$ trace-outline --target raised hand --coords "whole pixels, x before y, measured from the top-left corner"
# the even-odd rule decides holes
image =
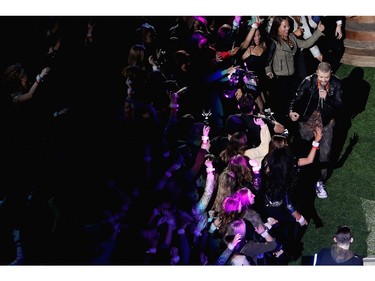
[[[322,33],[325,29],[325,26],[320,22],[319,21],[318,28]]]
[[[232,242],[228,244],[228,248],[232,250],[236,247],[236,246],[241,240],[241,234],[237,233],[234,237],[233,241]]]
[[[255,118],[254,121],[255,124],[259,126],[261,126],[265,124],[265,123],[262,118]]]
[[[210,130],[210,126],[205,125],[203,128],[202,136],[208,137]]]
[[[342,37],[342,29],[341,25],[338,25],[336,26],[335,35],[337,39],[341,39]]]
[[[41,71],[40,76],[42,79],[49,73],[50,69],[50,67],[46,67]]]

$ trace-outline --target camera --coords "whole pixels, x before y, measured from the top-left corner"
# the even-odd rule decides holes
[[[272,112],[270,108],[265,108],[267,109],[264,109],[265,116],[268,117],[273,117],[271,116],[275,113],[273,112]]]
[[[274,117],[273,116],[274,112],[272,112],[270,108],[266,108],[265,110],[264,108],[264,116],[263,114],[259,114],[259,112],[256,116],[255,114],[255,117],[264,119],[265,120],[271,121],[272,122],[276,121]]]

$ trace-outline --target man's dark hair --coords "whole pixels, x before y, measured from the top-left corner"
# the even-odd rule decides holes
[[[351,242],[352,235],[351,232],[350,228],[347,226],[340,226],[337,230],[335,237],[336,238],[336,242],[340,244],[347,244]]]
[[[224,133],[227,134],[233,135],[235,133],[239,131],[246,131],[246,128],[243,120],[240,116],[236,115],[230,115],[226,120],[224,128]]]
[[[244,114],[246,114],[251,113],[254,109],[254,100],[252,96],[250,95],[244,95],[238,100],[240,112]]]

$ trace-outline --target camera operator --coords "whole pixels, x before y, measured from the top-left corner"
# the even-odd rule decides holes
[[[253,118],[262,118],[263,120],[268,126],[271,135],[278,134],[288,134],[284,126],[280,123],[274,118],[273,113],[270,108],[264,109],[264,114],[260,114],[259,108],[252,95],[246,94],[243,95],[241,90],[236,92],[236,97],[238,102],[238,106],[242,115],[247,115]]]
[[[240,113],[241,114],[237,114],[243,122],[245,130],[247,137],[248,143],[247,147],[250,149],[258,147],[262,144],[265,146],[264,155],[258,155],[257,158],[262,158],[268,151],[269,140],[266,144],[263,139],[262,143],[261,132],[261,127],[258,125],[256,120],[260,117],[256,114],[257,110],[255,101],[251,95],[244,95],[239,98],[238,102]],[[267,135],[271,136],[276,133],[280,134],[284,132],[284,128],[281,124],[274,120],[265,116],[262,118],[267,126]]]

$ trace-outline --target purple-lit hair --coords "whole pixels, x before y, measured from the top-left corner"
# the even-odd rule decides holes
[[[245,187],[242,188],[236,191],[236,193],[238,196],[241,202],[242,207],[248,206],[252,204],[251,203],[249,199],[249,193],[251,193],[251,190],[249,188]]]
[[[219,228],[219,233],[220,231],[223,235],[226,231],[227,227],[231,221],[232,222],[235,219],[239,217],[240,212],[241,202],[239,196],[236,194],[232,194],[232,195],[227,197],[223,200],[222,207],[222,208],[219,214],[219,217],[221,221],[221,224]]]
[[[230,160],[227,167],[228,170],[233,171],[236,177],[238,184],[241,184],[242,181],[246,181],[251,182],[252,180],[252,174],[251,170],[250,165],[247,158],[240,154],[236,154],[238,155],[233,156]]]
[[[222,205],[222,209],[223,211],[228,213],[231,212],[238,212],[238,211],[240,207],[241,201],[238,195],[237,194],[233,194],[230,196],[226,197],[223,201]]]
[[[245,237],[246,233],[246,225],[243,219],[236,219],[229,224],[227,234],[226,232],[226,236],[236,236],[234,235],[239,234],[243,237]],[[231,242],[230,240],[229,242]]]

